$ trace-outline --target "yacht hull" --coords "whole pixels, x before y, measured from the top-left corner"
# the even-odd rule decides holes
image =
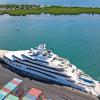
[[[7,64],[7,68],[11,70],[15,71],[20,74],[22,74],[29,77],[34,79],[35,78],[42,81],[49,82],[49,83],[61,85],[70,87],[81,91],[85,91],[86,90],[82,87],[78,85],[73,83],[66,80],[64,80],[60,78],[54,77],[52,78],[42,73],[37,72],[34,70],[30,71],[32,70],[26,69],[31,67],[27,66],[24,65],[20,64],[18,65],[21,67],[19,67],[15,65],[17,64],[12,62],[12,64],[10,63],[5,62],[7,61],[3,61]]]

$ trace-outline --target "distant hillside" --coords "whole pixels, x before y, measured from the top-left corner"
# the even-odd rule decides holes
[[[46,6],[42,7],[38,5],[0,5],[0,12],[1,16],[3,14],[8,14],[14,16],[20,16],[20,15],[24,16],[28,14],[40,14],[44,13],[42,14],[58,15],[71,15],[86,14],[100,14],[100,8],[83,7],[71,7],[57,6]]]

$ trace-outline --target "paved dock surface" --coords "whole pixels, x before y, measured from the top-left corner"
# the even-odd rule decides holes
[[[0,85],[1,87],[5,85],[7,82],[16,77],[17,78],[18,78],[24,81],[24,89],[27,90],[28,90],[33,87],[40,89],[44,91],[44,95],[47,97],[51,97],[52,99],[53,100],[98,100],[98,98],[96,98],[96,97],[86,93],[84,93],[74,89],[74,90],[68,87],[61,86],[53,84],[49,84],[37,81],[33,79],[27,78],[29,77],[24,77],[20,75],[17,75],[19,74],[13,72],[6,68],[5,69],[5,65],[0,64]],[[3,53],[5,53],[4,51]],[[1,57],[1,53],[0,55]]]

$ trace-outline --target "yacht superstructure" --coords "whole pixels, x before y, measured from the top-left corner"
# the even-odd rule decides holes
[[[39,46],[33,49],[32,47],[30,50],[12,51],[5,54],[3,58],[4,62],[8,64],[10,69],[17,70],[18,70],[22,73],[26,74],[30,76],[39,78],[48,81],[52,81],[50,82],[56,83],[67,86],[77,89],[84,92],[87,92],[96,96],[99,96],[100,94],[100,83],[97,81],[93,79],[88,75],[83,72],[82,70],[78,69],[75,65],[71,64],[68,60],[60,57],[51,51],[46,49],[46,45],[44,44],[40,44]]]

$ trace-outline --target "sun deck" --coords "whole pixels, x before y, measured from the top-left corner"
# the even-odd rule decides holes
[[[10,59],[13,60],[13,55],[23,60],[23,57],[20,55],[25,54],[27,54],[28,51],[26,50],[23,50],[19,51],[12,51],[8,52],[5,56]]]

